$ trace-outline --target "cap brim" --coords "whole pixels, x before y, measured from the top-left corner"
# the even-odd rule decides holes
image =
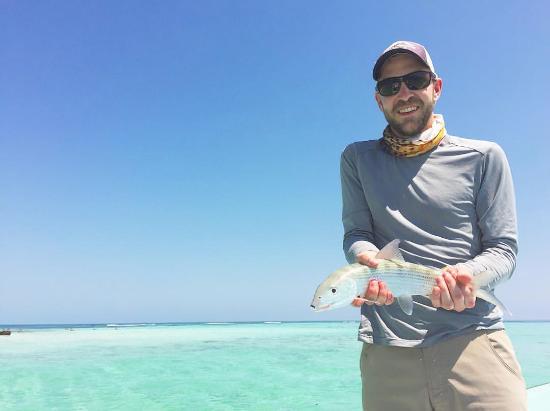
[[[378,59],[373,69],[373,80],[378,81],[380,77],[380,71],[384,63],[391,57],[397,54],[402,54],[406,53],[411,55],[415,57],[420,62],[428,68],[429,67],[424,60],[414,52],[410,50],[402,48],[397,48],[388,51],[381,55]]]

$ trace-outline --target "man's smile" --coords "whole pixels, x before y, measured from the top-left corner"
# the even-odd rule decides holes
[[[415,112],[419,109],[419,106],[415,105],[408,105],[406,106],[401,108],[397,110],[397,113],[401,115],[409,115]]]

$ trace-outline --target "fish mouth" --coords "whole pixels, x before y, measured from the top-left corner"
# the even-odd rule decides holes
[[[328,310],[331,306],[331,304],[327,304],[318,306],[311,305],[311,306],[313,310],[317,312],[324,311]]]

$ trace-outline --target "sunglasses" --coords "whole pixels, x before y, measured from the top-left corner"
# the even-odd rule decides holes
[[[376,89],[381,96],[391,96],[397,94],[401,88],[401,84],[404,82],[409,90],[421,90],[426,88],[435,77],[434,73],[426,71],[416,71],[401,77],[392,77],[377,82]]]

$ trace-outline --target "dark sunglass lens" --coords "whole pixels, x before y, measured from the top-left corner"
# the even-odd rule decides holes
[[[418,90],[426,88],[430,82],[432,77],[431,73],[419,71],[420,72],[409,73],[411,74],[405,75],[403,79],[407,86],[411,90]]]
[[[391,79],[386,79],[379,82],[378,83],[377,88],[379,92],[382,96],[389,96],[394,95],[398,92],[400,88],[401,82],[399,79],[393,79],[389,78]]]

